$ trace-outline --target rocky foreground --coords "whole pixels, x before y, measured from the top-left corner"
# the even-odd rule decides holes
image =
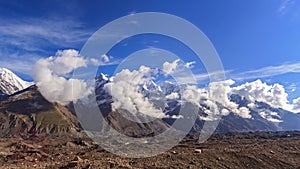
[[[197,168],[290,168],[300,168],[300,132],[278,132],[274,133],[262,132],[256,132],[254,133],[237,133],[221,134],[215,135],[204,143],[198,145],[196,136],[189,136],[177,146],[167,152],[154,157],[133,159],[120,157],[106,151],[86,137],[85,139],[73,136],[40,136],[5,138],[0,138],[0,164],[1,168]]]

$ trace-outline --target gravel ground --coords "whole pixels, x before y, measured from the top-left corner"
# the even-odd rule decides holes
[[[300,168],[300,132],[279,132],[275,133],[267,132],[259,132],[255,133],[239,133],[219,134],[214,136],[204,143],[198,144],[195,136],[189,136],[177,146],[168,151],[156,156],[147,158],[122,158],[106,151],[89,139],[60,136],[52,137],[38,136],[27,138],[4,138],[0,139],[0,168],[129,168],[185,168],[245,168]]]

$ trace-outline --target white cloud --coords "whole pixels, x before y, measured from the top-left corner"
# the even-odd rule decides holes
[[[300,73],[300,62],[295,62],[297,63],[288,63],[280,65],[273,66],[269,66],[253,70],[251,70],[243,72],[236,72],[232,70],[227,70],[214,72],[210,72],[210,74],[206,73],[204,73],[194,74],[195,79],[197,79],[197,81],[204,81],[209,80],[209,75],[216,77],[220,76],[221,78],[224,73],[228,79],[231,79],[241,81],[247,81],[245,80],[264,78],[281,75],[289,73]]]
[[[112,56],[108,56],[105,54],[103,54],[99,59],[95,58],[90,58],[90,63],[96,66],[101,66],[116,65],[122,62],[121,61],[120,59],[114,59],[114,57]]]
[[[261,80],[257,80],[252,82],[247,82],[244,84],[232,88],[232,93],[235,93],[240,95],[244,97],[252,102],[258,101],[260,102],[264,102],[275,108],[281,108],[294,112],[300,112],[300,98],[296,99],[295,98],[291,105],[288,100],[288,95],[285,90],[284,86],[280,85],[281,84],[276,83],[272,85],[267,85],[269,84],[262,82]],[[248,107],[253,106],[252,104]]]
[[[192,62],[187,62],[185,65],[185,67],[189,69],[193,68],[195,63],[197,62],[193,61],[190,61]]]
[[[151,81],[152,79],[151,74],[157,74],[157,70],[150,69],[150,68],[145,66],[141,66],[138,70],[129,71],[128,69],[125,69],[115,75],[112,82],[105,85],[105,88],[110,94],[113,98],[112,106],[114,110],[124,109],[135,115],[146,115],[151,117],[160,118],[167,117],[162,111],[161,109],[155,108],[151,102],[139,91],[140,89],[139,87]]]
[[[245,107],[237,107],[239,106],[235,103],[229,100],[229,95],[231,94],[231,90],[232,90],[230,86],[234,84],[235,82],[232,80],[224,80],[226,81],[214,82],[210,83],[209,86],[209,93],[210,99],[222,104],[224,107],[228,109],[232,112],[244,118],[251,118],[250,111]]]
[[[179,99],[179,94],[175,92],[173,92],[165,97],[168,99]]]
[[[240,107],[238,110],[238,115],[239,115],[244,118],[251,118],[250,112],[248,108],[244,107]]]
[[[212,120],[216,119],[217,116],[224,115],[228,115],[230,111],[244,118],[251,118],[250,111],[245,107],[241,107],[239,108],[237,104],[229,100],[229,96],[231,91],[231,87],[230,86],[234,84],[234,81],[230,80],[225,80],[227,81],[214,82],[210,83],[207,89],[200,89],[195,86],[188,86],[183,90],[182,95],[182,99],[186,101],[194,104],[200,107],[202,103],[208,107],[208,108],[203,107],[205,112],[208,116],[204,118],[207,120]],[[221,109],[217,104],[220,104],[225,107]]]
[[[108,56],[105,54],[101,56],[101,58],[102,62],[107,63],[111,61],[109,60],[113,58],[110,56]]]
[[[96,66],[99,66],[101,62],[101,61],[94,58],[90,58],[91,65],[92,64]]]
[[[227,109],[225,108],[221,110],[221,114],[225,116],[229,114],[231,112]]]
[[[254,79],[263,78],[280,75],[288,73],[300,73],[300,62],[296,62],[298,63],[285,64],[274,66],[269,66],[258,69],[248,71],[229,75],[231,79],[240,80]]]
[[[40,59],[42,55],[43,56],[49,56],[49,45],[52,48],[68,48],[71,46],[76,46],[80,45],[87,40],[90,35],[94,32],[85,28],[84,24],[75,20],[70,19],[58,18],[27,18],[9,19],[0,17],[0,35],[1,39],[0,48],[0,59],[1,67],[5,67],[15,71],[21,72],[28,75],[33,76],[33,67],[36,61]]]
[[[35,62],[27,61],[16,60],[6,61],[1,61],[0,59],[0,63],[1,67],[9,69],[15,72],[17,72],[25,74],[30,76],[33,75],[33,71],[32,69],[33,67]]]
[[[235,87],[232,88],[232,92],[240,95],[253,102],[256,101],[266,102],[267,103],[274,107],[283,107],[288,103],[287,96],[288,96],[283,86],[279,84],[269,85],[265,83],[264,84],[261,80],[257,80],[253,82],[246,82],[246,83],[239,86]]]
[[[281,122],[283,121],[279,119],[280,117],[277,112],[269,112],[261,111],[263,112],[259,112],[259,115],[269,121],[277,123]],[[276,117],[278,118],[275,118]]]
[[[225,75],[230,73],[231,72],[233,71],[231,70],[225,70],[223,71],[219,71],[207,73],[204,73],[194,74],[195,79],[199,82],[201,82],[209,80],[210,76],[212,76],[216,78],[217,80],[219,76],[221,80],[221,76],[222,78],[225,73]]]
[[[283,0],[278,9],[278,13],[281,15],[287,14],[285,13],[292,7],[295,2],[294,0]]]
[[[71,49],[67,50],[58,50],[55,56],[54,57],[52,56],[48,58],[49,63],[50,61],[49,67],[53,72],[54,74],[61,75],[65,75],[73,70],[78,68],[87,66],[88,62],[87,60],[79,55],[78,51]]]
[[[165,74],[166,75],[172,75],[177,69],[177,68],[179,65],[180,60],[178,59],[172,62],[173,63],[167,62],[166,61],[163,65],[163,71]]]
[[[235,82],[232,80],[225,80],[227,81],[213,82],[210,83],[207,89],[200,89],[195,86],[188,86],[183,90],[182,95],[182,99],[186,101],[190,102],[200,107],[202,103],[210,108],[203,111],[209,115],[209,116],[205,118],[206,120],[210,119],[213,120],[214,115],[228,115],[229,112],[232,112],[244,118],[252,118],[248,107],[251,109],[256,109],[255,101],[258,101],[266,103],[273,107],[278,108],[282,108],[289,111],[296,113],[300,112],[300,97],[295,99],[290,103],[288,100],[288,95],[285,90],[284,86],[277,83],[270,85],[259,80],[254,81],[245,83],[235,87],[231,87]],[[252,102],[245,107],[240,107],[235,103],[229,100],[229,94],[238,94]],[[220,110],[216,104],[216,102],[224,106],[224,108]],[[274,118],[273,121],[277,121]]]
[[[252,109],[256,108],[256,104],[253,102],[250,103],[246,106],[250,108]]]
[[[300,111],[300,97],[295,99],[292,101],[292,106],[291,110],[297,113],[299,113]]]
[[[60,47],[66,47],[80,43],[85,41],[92,33],[92,31],[88,31],[85,29],[83,29],[83,24],[79,22],[73,21],[69,19],[38,19],[26,18],[28,19],[16,20],[10,20],[0,21],[2,23],[4,23],[0,25],[0,35],[2,39],[2,43],[0,45],[5,47],[6,46],[11,45],[23,50],[32,51],[40,51],[46,46],[50,45]]]
[[[162,71],[165,76],[169,76],[170,75],[174,78],[175,78],[177,83],[180,84],[188,84],[186,83],[192,84],[196,84],[196,80],[193,74],[190,69],[193,68],[194,63],[195,63],[194,61],[190,62],[184,64],[180,59],[178,59],[171,62],[164,62],[162,67]]]
[[[194,85],[189,85],[185,87],[182,92],[182,99],[187,102],[193,103],[193,104],[198,106],[199,108],[200,106],[200,101],[204,100],[208,98],[208,94],[207,90],[203,89],[200,89],[198,88]]]
[[[293,83],[289,85],[285,88],[288,90],[288,93],[291,93],[296,91],[297,89],[297,85],[294,83]]]
[[[16,51],[12,53],[7,52],[9,51],[4,51],[0,49],[0,67],[8,68],[9,69],[15,72],[17,72],[28,75],[29,76],[33,76],[33,69],[35,62],[41,58],[42,57],[35,54],[22,54]]]
[[[38,60],[34,68],[34,79],[39,90],[45,98],[51,102],[57,102],[63,104],[67,104],[72,101],[75,101],[88,95],[91,91],[83,80],[75,79],[70,78],[70,79],[65,78],[66,75],[75,69],[87,66],[88,61],[78,54],[78,51],[74,50],[64,50],[62,51],[58,51],[55,56],[52,56],[48,58]]]

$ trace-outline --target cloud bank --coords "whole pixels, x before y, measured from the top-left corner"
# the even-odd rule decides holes
[[[53,102],[57,102],[63,104],[67,104],[72,101],[75,101],[88,95],[91,91],[87,85],[84,81],[78,79],[68,78],[68,74],[70,74],[73,70],[78,68],[87,66],[88,62],[85,58],[79,55],[78,51],[70,49],[68,50],[59,50],[55,55],[48,58],[38,60],[34,68],[34,79],[38,88],[41,93],[48,101]]]
[[[173,63],[165,62],[163,65],[163,71],[161,72],[156,69],[152,69],[143,65],[137,70],[130,71],[125,69],[115,75],[112,82],[106,84],[104,89],[109,92],[113,99],[112,106],[114,110],[123,109],[128,111],[135,115],[142,113],[142,114],[157,118],[164,118],[169,117],[163,112],[163,108],[157,108],[150,100],[151,98],[146,97],[141,91],[141,87],[146,84],[150,84],[154,77],[160,73],[164,76],[170,75],[178,71],[184,64],[179,62],[179,60],[175,60]],[[251,118],[249,109],[245,107],[240,107],[235,102],[230,101],[229,96],[231,92],[231,88],[230,86],[234,84],[234,80],[226,80],[228,81],[214,82],[209,84],[208,88],[199,88],[194,85],[188,85],[186,84],[181,86],[181,93],[173,92],[168,95],[164,96],[164,99],[181,99],[185,102],[189,102],[199,107],[203,108],[208,117],[201,117],[206,120],[214,120],[218,118],[222,115],[227,115],[231,112],[244,118]]]
[[[284,86],[280,85],[281,84],[276,83],[272,85],[268,85],[268,84],[261,81],[261,80],[257,80],[252,82],[247,82],[244,84],[232,88],[232,93],[235,93],[240,95],[244,97],[252,102],[258,101],[260,102],[264,102],[276,108],[282,108],[296,113],[300,112],[300,97],[296,99],[293,100],[291,104],[288,100],[288,95],[285,90]]]
[[[149,83],[152,79],[151,75],[157,75],[158,71],[145,66],[141,66],[138,70],[129,71],[127,68],[116,74],[117,75],[113,78],[113,82],[105,84],[105,88],[110,94],[113,98],[112,108],[115,110],[124,109],[135,115],[141,113],[152,117],[159,118],[167,117],[167,115],[163,113],[162,109],[155,108],[153,104],[149,100],[148,98],[143,95],[140,91],[140,86]]]
[[[198,88],[195,86],[190,86],[188,85],[183,91],[182,97],[184,101],[186,101],[194,104],[198,106],[203,108],[205,113],[209,116],[205,117],[199,117],[205,120],[214,120],[221,116],[222,115],[226,116],[227,115],[231,112],[235,114],[244,118],[251,118],[250,112],[248,108],[244,107],[240,107],[235,103],[231,101],[230,102],[229,96],[231,92],[231,88],[230,86],[234,84],[234,81],[230,80],[225,80],[227,81],[215,82],[210,83],[207,89],[202,89]]]
[[[282,85],[278,84],[269,85],[259,80],[248,82],[238,86],[232,87],[235,83],[234,79],[224,81],[212,82],[205,88],[199,88],[195,85],[185,84],[181,89],[181,93],[172,92],[163,99],[180,99],[183,101],[192,103],[202,109],[208,115],[200,118],[207,120],[214,120],[223,115],[225,116],[232,113],[244,118],[251,118],[250,109],[255,107],[255,101],[265,102],[273,107],[285,109],[294,112],[300,112],[300,97],[289,103],[288,99],[288,95]],[[66,50],[58,51],[55,55],[48,58],[40,59],[35,66],[35,82],[44,97],[49,101],[64,104],[83,98],[92,92],[85,81],[68,77],[73,70],[82,67],[86,67],[90,63],[94,65],[97,61],[89,60],[79,55],[78,51],[70,49]],[[146,84],[151,84],[152,80],[159,75],[168,76],[178,72],[183,67],[190,67],[194,62],[187,64],[182,63],[178,60],[171,62],[164,62],[162,72],[142,65],[138,70],[131,70],[125,69],[115,75],[112,82],[106,84],[104,88],[109,92],[113,99],[112,108],[115,110],[122,109],[126,110],[135,115],[142,114],[156,118],[171,118],[163,112],[163,108],[157,106],[147,97],[141,91],[141,87]],[[241,107],[230,99],[230,94],[238,94],[252,102],[246,107]],[[110,63],[112,58],[104,55],[98,60],[103,63]],[[261,116],[267,116],[265,113],[261,112]],[[174,119],[179,117],[170,117]]]

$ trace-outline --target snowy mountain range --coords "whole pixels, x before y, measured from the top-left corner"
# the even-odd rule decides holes
[[[239,108],[242,107],[249,109],[251,118],[242,117],[233,112],[228,108],[229,112],[227,115],[223,116],[216,131],[218,132],[230,132],[253,131],[277,131],[300,130],[300,114],[291,112],[280,108],[275,108],[266,103],[256,101],[252,102],[237,94],[231,94],[229,97],[231,101],[237,104]],[[181,95],[180,90],[182,90],[187,86],[178,86],[168,81],[160,83],[159,85],[152,81],[140,86],[140,91],[154,106],[162,109],[165,114],[170,115],[162,120],[171,125],[176,119],[170,117],[179,116],[179,112],[184,103],[181,99]],[[103,74],[102,74],[96,78],[96,82],[97,90],[96,88],[97,100],[100,108],[105,107],[106,108],[101,110],[106,114],[112,111],[111,103],[114,101],[106,90],[104,86],[112,82],[114,78],[109,78]],[[196,123],[192,129],[193,132],[198,132],[202,128],[205,121],[210,120],[205,110],[209,105],[201,104],[198,111]],[[179,120],[184,120],[185,116],[183,119],[177,119]],[[219,107],[224,107],[220,104]]]
[[[138,93],[142,95],[148,101],[157,109],[162,110],[165,116],[158,120],[151,122],[136,123],[122,116],[128,114],[133,115],[129,110],[120,108],[114,111],[113,104],[115,99],[108,90],[107,86],[114,82],[114,77],[108,77],[101,73],[96,79],[95,90],[97,102],[101,112],[114,128],[128,135],[138,137],[158,134],[165,130],[177,120],[181,123],[188,123],[191,115],[196,118],[194,125],[190,132],[198,133],[202,129],[205,122],[214,120],[209,114],[212,110],[206,99],[198,105],[195,114],[179,114],[181,109],[189,106],[193,107],[191,103],[186,103],[181,99],[184,97],[181,91],[187,89],[186,85],[177,85],[167,81],[157,84],[153,80],[139,85]],[[0,113],[3,118],[8,120],[3,127],[6,134],[11,133],[11,131],[20,131],[19,127],[26,126],[31,126],[31,128],[25,130],[31,131],[36,123],[41,124],[45,122],[35,121],[30,117],[35,116],[37,111],[43,111],[43,115],[47,115],[45,109],[50,107],[52,112],[53,107],[59,107],[59,109],[65,111],[72,119],[71,126],[78,126],[74,117],[75,113],[71,103],[65,106],[57,103],[51,103],[44,98],[33,83],[24,81],[9,70],[1,67],[0,76],[1,83],[0,88]],[[234,110],[230,106],[215,102],[213,105],[217,105],[219,110],[229,110],[222,118],[215,132],[223,133],[230,132],[265,131],[283,131],[300,130],[300,114],[295,113],[279,108],[275,108],[264,102],[254,101],[250,101],[246,98],[236,94],[231,94],[229,97],[231,104],[236,103],[239,107]],[[61,126],[54,129],[48,126],[54,126],[48,123],[47,128],[39,128],[39,132],[48,131],[69,131]],[[249,110],[251,118],[243,116],[235,112],[235,111],[242,107]],[[16,122],[10,123],[8,115],[14,117],[14,121],[18,122],[15,127],[10,125]],[[25,119],[24,115],[32,120],[32,125],[29,119]],[[141,116],[136,116],[137,119],[141,119]],[[58,122],[53,122],[55,127]],[[25,112],[24,107],[27,107]]]
[[[5,68],[0,68],[0,95],[10,95],[22,90],[23,90],[34,84],[35,83],[29,82],[27,82],[23,80],[16,75],[11,71]]]

